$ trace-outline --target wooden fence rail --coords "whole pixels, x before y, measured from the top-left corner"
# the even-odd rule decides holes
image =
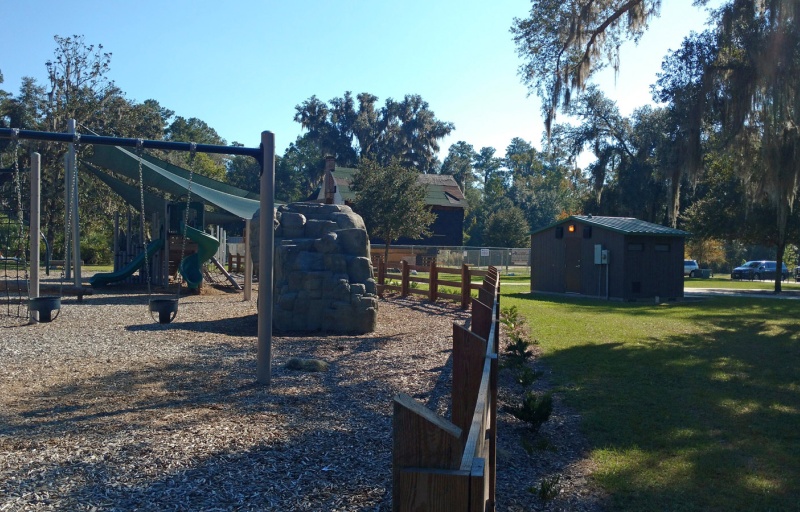
[[[434,301],[441,299],[446,299],[460,302],[462,308],[467,309],[471,304],[471,290],[480,290],[483,284],[471,282],[472,277],[487,277],[489,270],[476,270],[465,264],[459,268],[453,267],[440,267],[436,265],[436,261],[432,260],[429,266],[410,265],[405,261],[401,261],[399,272],[390,270],[383,261],[379,261],[377,287],[380,297],[387,290],[399,291],[403,297],[413,294],[427,296],[429,300]],[[459,290],[457,294],[440,292],[440,288],[445,286],[453,287]],[[459,281],[440,279],[440,274],[461,276]],[[428,290],[416,289],[411,286],[413,282],[428,284]],[[411,274],[411,270],[421,272],[428,272],[428,277],[421,277]],[[399,285],[391,284],[387,281],[399,281]]]
[[[480,287],[480,298],[471,300],[472,312],[470,321],[465,325],[453,324],[453,360],[451,402],[451,420],[442,418],[409,396],[401,393],[394,398],[393,425],[393,511],[436,511],[483,512],[495,510],[497,415],[497,387],[499,336],[499,273],[490,266]]]

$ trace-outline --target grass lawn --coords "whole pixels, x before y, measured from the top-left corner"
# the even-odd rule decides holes
[[[502,307],[516,306],[529,320],[532,338],[538,340],[543,352],[541,360],[552,369],[555,388],[582,415],[585,432],[592,447],[590,456],[598,464],[595,479],[612,497],[611,510],[652,511],[755,511],[800,510],[800,308],[796,301],[743,298],[723,298],[663,304],[623,303],[575,299],[533,297],[526,293],[515,293],[508,287],[502,299]]]
[[[113,272],[113,264],[107,264],[105,265],[83,265],[82,268],[84,270],[96,272]]]

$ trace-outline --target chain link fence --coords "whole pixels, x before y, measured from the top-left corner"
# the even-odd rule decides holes
[[[530,248],[514,248],[472,247],[460,246],[456,247],[403,245],[390,245],[388,261],[388,266],[399,266],[401,260],[405,260],[408,264],[426,266],[430,264],[431,260],[436,259],[438,266],[457,267],[465,264],[479,268],[494,266],[502,272],[530,272]],[[385,257],[385,246],[381,244],[372,244],[371,253],[374,265]]]

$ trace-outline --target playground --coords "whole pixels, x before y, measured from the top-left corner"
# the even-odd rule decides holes
[[[469,315],[456,304],[393,296],[383,300],[376,332],[358,336],[276,336],[273,341],[272,385],[267,387],[255,383],[257,318],[255,301],[242,303],[241,294],[208,287],[204,294],[182,297],[180,316],[168,326],[151,321],[144,295],[109,286],[80,301],[65,296],[62,314],[54,322],[0,328],[0,390],[0,508],[7,510],[201,510],[391,510],[392,397],[405,392],[444,416],[450,393],[452,323]],[[537,500],[528,489],[540,476],[557,470],[584,484],[559,498],[573,510],[585,510],[586,469],[579,465],[582,446],[574,415],[567,413],[544,428],[555,448],[529,454],[519,445],[527,426],[507,413],[499,416],[497,510],[523,511]],[[287,361],[295,357],[319,359],[329,365],[325,372],[305,372],[286,368]]]
[[[204,227],[199,210],[194,215],[188,193],[185,208],[147,207],[149,200],[139,187],[141,211],[165,212],[163,216],[151,215],[150,237],[140,236],[138,254],[130,254],[111,271],[77,278],[73,287],[91,290],[81,296],[65,293],[64,277],[30,278],[26,284],[58,289],[58,309],[30,324],[24,300],[10,297],[0,339],[0,510],[209,509],[270,510],[390,510],[392,506],[392,398],[404,392],[445,417],[448,413],[453,321],[464,321],[469,313],[456,305],[396,297],[381,301],[381,314],[375,331],[362,335],[288,335],[271,339],[271,307],[265,307],[272,276],[264,257],[260,271],[262,288],[255,286],[261,305],[228,285],[204,286],[202,293],[174,294],[181,313],[167,319],[153,309],[153,293],[171,294],[168,277],[178,271],[191,288],[191,273],[176,267],[200,268],[220,243],[189,223]],[[499,420],[497,510],[528,510],[533,498],[529,487],[539,475],[560,471],[584,483],[589,470],[580,465],[583,449],[579,435],[551,432],[560,455],[531,455],[518,444],[527,426],[506,413]],[[246,220],[257,200],[210,200],[218,191],[198,196]],[[32,245],[30,263],[5,261],[4,280],[19,282],[20,271],[36,273],[40,266]],[[594,505],[582,486],[562,495],[558,503],[591,511]],[[140,155],[128,154],[116,168],[137,168],[141,184],[145,167],[166,178]],[[319,371],[299,371],[288,363],[297,358],[320,360]],[[189,192],[203,189],[189,178],[167,178]],[[168,235],[180,238],[180,258],[172,255]],[[195,251],[185,255],[187,238],[196,243]],[[30,238],[38,239],[32,214]],[[575,419],[567,414],[554,430]],[[235,211],[237,204],[246,204],[247,211]],[[270,239],[263,254],[272,254]]]
[[[255,303],[242,303],[239,293],[214,292],[182,298],[180,318],[168,326],[149,321],[142,295],[104,290],[78,301],[66,298],[62,314],[55,322],[3,329],[0,350],[4,370],[0,375],[0,504],[7,509],[96,509],[389,510],[391,506],[391,398],[402,390],[435,408],[446,401],[448,390],[437,385],[449,357],[451,324],[466,314],[455,306],[427,304],[412,300],[383,301],[378,331],[364,336],[275,337],[272,387],[258,386],[254,381],[257,324]],[[305,372],[284,368],[291,357],[317,358],[331,365],[325,372]]]

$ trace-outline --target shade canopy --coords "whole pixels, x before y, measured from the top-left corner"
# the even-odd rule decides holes
[[[192,196],[200,199],[239,219],[251,219],[260,206],[258,195],[198,174],[193,174],[182,168],[148,155],[142,155],[142,179],[145,186],[179,197],[187,195],[191,191]],[[94,146],[94,154],[83,161],[120,173],[138,184],[139,178],[139,156],[121,147],[119,146]],[[118,191],[124,189],[118,185],[112,186],[106,179],[100,178],[132,205],[137,208],[140,201],[137,188],[135,203]],[[132,187],[108,176],[127,187]],[[150,209],[146,203],[145,208]],[[125,193],[130,195],[130,190]]]

